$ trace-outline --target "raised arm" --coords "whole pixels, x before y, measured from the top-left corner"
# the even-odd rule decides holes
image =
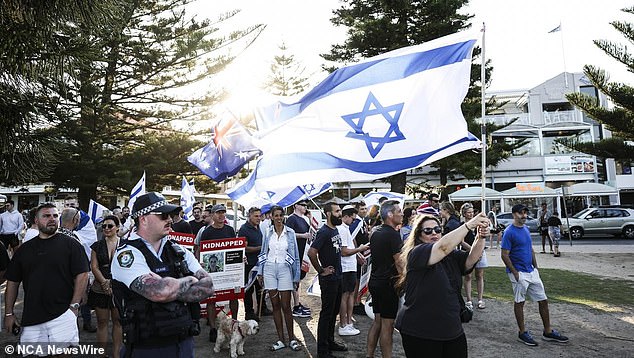
[[[434,265],[440,261],[455,249],[464,239],[469,231],[481,226],[488,226],[489,222],[488,218],[482,213],[480,213],[465,224],[460,226],[444,236],[433,245],[429,259],[428,266]]]

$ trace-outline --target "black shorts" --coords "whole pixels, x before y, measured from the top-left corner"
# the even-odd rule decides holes
[[[368,286],[372,299],[373,313],[381,315],[381,318],[391,319],[395,319],[398,311],[399,302],[399,298],[391,282],[390,281],[374,280],[370,280]]]
[[[342,277],[342,291],[343,293],[354,292],[357,280],[356,279],[356,273],[351,271],[349,272],[343,272]]]

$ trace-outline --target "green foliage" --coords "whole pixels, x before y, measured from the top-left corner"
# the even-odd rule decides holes
[[[567,99],[590,117],[604,125],[612,132],[613,138],[599,141],[594,143],[574,141],[561,141],[559,142],[576,150],[603,158],[611,158],[629,161],[633,158],[634,147],[624,141],[634,141],[634,88],[626,84],[609,81],[609,77],[603,69],[587,64],[584,68],[584,72],[593,85],[612,100],[616,106],[611,109],[603,108],[599,102],[593,97],[579,93],[574,93],[567,95]],[[595,40],[594,44],[611,57],[625,65],[629,72],[634,72],[634,58],[628,50],[629,46],[604,40]],[[630,44],[634,44],[634,25],[627,22],[615,21],[610,24],[627,39]],[[634,14],[634,7],[621,10],[629,14]]]
[[[283,42],[279,47],[281,54],[274,56],[274,61],[271,65],[271,73],[264,85],[264,89],[273,94],[279,96],[291,96],[303,92],[308,86],[308,78],[303,76],[305,69],[301,64],[297,62],[292,54],[288,54],[288,49]]]
[[[58,141],[60,163],[50,178],[57,186],[79,188],[80,207],[86,207],[89,199],[95,196],[97,189],[114,193],[129,192],[145,168],[148,188],[159,189],[165,184],[179,185],[181,175],[192,172],[195,168],[186,162],[186,156],[204,144],[186,140],[169,126],[172,121],[191,121],[210,118],[207,108],[224,98],[222,91],[202,92],[190,87],[218,73],[233,59],[225,51],[234,46],[240,46],[257,36],[263,27],[259,25],[224,33],[218,28],[218,24],[234,16],[238,11],[223,14],[214,22],[207,20],[200,21],[188,15],[185,9],[191,0],[147,0],[126,3],[115,26],[107,27],[76,26],[65,28],[65,34],[80,43],[85,54],[80,63],[67,73],[63,81],[52,79],[42,83],[48,91],[59,95],[59,107],[63,115],[58,118],[52,131]],[[199,180],[197,186],[200,191],[205,180]]]

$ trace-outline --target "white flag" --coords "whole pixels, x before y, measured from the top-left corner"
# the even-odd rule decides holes
[[[182,183],[180,201],[180,205],[184,211],[184,215],[183,219],[186,221],[190,221],[193,217],[193,207],[195,200],[192,189],[189,184],[189,183],[183,175]]]
[[[104,210],[109,210],[104,206],[91,199],[90,199],[88,211],[88,214],[93,223],[97,223],[98,219],[102,218]]]
[[[146,193],[145,178],[145,170],[141,178],[133,188],[130,194],[130,198],[128,203],[128,207],[131,213],[132,211],[133,205],[136,200],[137,197]]]

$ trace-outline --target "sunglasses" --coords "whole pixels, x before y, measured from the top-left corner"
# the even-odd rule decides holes
[[[111,229],[116,227],[116,225],[112,224],[104,224],[100,227],[102,227],[102,229]]]
[[[431,235],[433,231],[434,232],[438,234],[439,234],[442,232],[442,228],[440,226],[436,226],[432,228],[429,227],[421,229],[423,233],[427,235]]]
[[[167,213],[151,212],[148,214],[155,215],[159,216],[161,220],[165,221],[166,220],[171,217],[170,216],[169,213]]]

